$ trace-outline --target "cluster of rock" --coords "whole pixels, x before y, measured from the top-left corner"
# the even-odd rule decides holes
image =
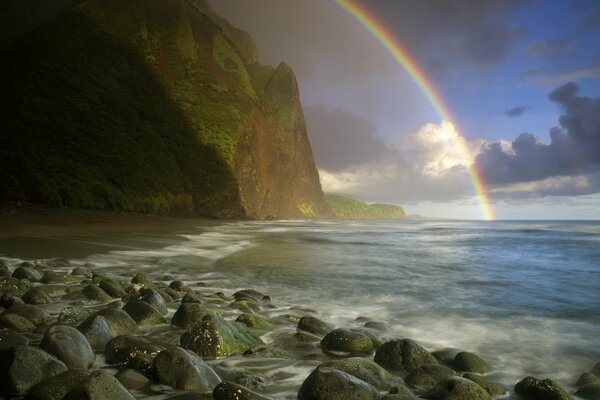
[[[432,400],[485,400],[506,394],[506,388],[487,379],[488,365],[477,354],[453,349],[430,352],[411,339],[380,340],[387,329],[384,323],[368,320],[361,329],[337,329],[311,315],[286,314],[276,318],[264,316],[263,310],[274,309],[270,297],[256,290],[246,289],[227,296],[221,292],[204,294],[179,280],[152,280],[141,272],[129,278],[102,275],[101,271],[72,266],[66,260],[49,260],[12,266],[0,265],[0,398],[51,399],[131,399],[144,397],[156,387],[169,387],[168,398],[175,400],[253,400],[268,399],[269,388],[262,376],[252,371],[234,374],[216,365],[213,360],[235,357],[298,360],[312,360],[319,363],[299,387],[298,400],[336,400],[341,399],[404,400],[422,398]],[[564,400],[572,397],[553,380],[528,377],[516,384],[514,391],[525,399]],[[584,399],[600,399],[600,363],[579,378],[576,395]],[[287,342],[265,344],[261,337],[273,331],[278,324],[296,328]],[[236,320],[224,316],[233,312]]]

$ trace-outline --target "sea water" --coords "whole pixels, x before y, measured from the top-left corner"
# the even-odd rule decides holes
[[[526,376],[550,377],[571,390],[579,374],[589,370],[600,358],[600,222],[528,221],[495,222],[405,220],[401,221],[321,221],[236,222],[191,228],[176,241],[160,247],[160,234],[145,239],[156,244],[154,248],[130,246],[126,249],[99,253],[71,261],[76,264],[90,263],[115,273],[125,270],[159,272],[190,282],[204,281],[207,291],[223,290],[228,295],[239,289],[252,288],[269,294],[275,307],[267,312],[273,315],[289,312],[300,315],[309,312],[337,327],[361,327],[366,318],[387,323],[390,329],[382,333],[383,339],[411,338],[430,350],[452,347],[477,353],[491,365],[490,378],[508,388]],[[254,368],[277,383],[268,391],[277,398],[295,398],[299,385],[318,362],[273,361],[268,364],[236,357],[219,361],[222,368]],[[290,331],[267,333],[263,339],[267,343],[278,340],[277,336],[294,334]]]

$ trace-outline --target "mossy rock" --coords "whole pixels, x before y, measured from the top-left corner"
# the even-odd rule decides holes
[[[582,386],[575,392],[575,395],[583,399],[588,400],[600,400],[600,383],[595,383]]]
[[[570,400],[571,398],[569,394],[559,385],[551,379],[545,379],[541,380],[530,376],[525,378],[516,384],[514,389],[517,394],[530,398],[533,400]]]
[[[239,316],[235,321],[242,323],[250,328],[262,330],[268,329],[271,325],[270,323],[261,317],[255,314],[245,313]]]
[[[335,329],[327,334],[321,341],[321,346],[324,352],[325,352],[337,355],[348,355],[352,356],[359,355],[369,355],[373,353],[374,347],[373,343],[370,337],[364,334],[345,329]]]
[[[393,387],[398,386],[404,386],[404,382],[401,378],[391,374],[379,365],[370,359],[359,357],[353,357],[351,358],[347,358],[329,361],[322,364],[323,367],[328,367],[342,371],[368,383],[378,390],[388,390]]]
[[[456,354],[452,363],[453,368],[458,371],[464,372],[479,373],[483,373],[487,372],[489,368],[485,361],[478,356],[472,353],[463,351]]]
[[[431,400],[491,400],[491,397],[484,389],[474,382],[460,377],[450,377],[438,383],[435,387],[422,396],[426,399]]]
[[[352,375],[342,371],[326,367],[317,367],[306,379],[301,386],[298,395],[298,400],[346,400],[350,399],[373,400],[379,400],[379,393],[375,388],[366,382],[357,378]]]
[[[463,377],[476,383],[489,393],[492,396],[498,396],[503,395],[507,392],[503,387],[493,382],[489,381],[486,377],[480,375],[469,373],[463,374]]]
[[[456,373],[451,369],[445,366],[438,364],[425,364],[416,369],[412,370],[404,379],[407,384],[412,388],[421,392],[424,392],[432,389],[440,382],[445,379],[456,375]]]
[[[377,350],[374,359],[378,364],[391,371],[410,371],[416,369],[425,364],[437,364],[436,358],[430,353],[411,339],[396,339],[382,344]]]

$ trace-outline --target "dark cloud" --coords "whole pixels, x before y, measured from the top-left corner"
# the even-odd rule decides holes
[[[524,50],[525,56],[533,58],[550,59],[556,59],[564,56],[578,47],[578,43],[573,40],[564,40],[557,40],[538,42],[533,43]]]
[[[526,111],[530,109],[530,106],[517,106],[510,109],[504,111],[503,114],[509,117],[517,117],[523,115]]]
[[[310,140],[317,166],[322,169],[333,172],[342,170],[365,163],[381,159],[387,151],[386,145],[382,139],[377,135],[375,126],[372,122],[347,111],[336,109],[332,110],[322,105],[311,105],[304,107],[305,116]]]
[[[553,177],[583,175],[598,172],[600,165],[600,99],[580,96],[578,86],[572,82],[555,89],[549,96],[550,100],[560,105],[564,113],[559,119],[560,126],[550,129],[550,144],[539,142],[531,133],[524,133],[512,142],[510,150],[504,149],[500,143],[487,144],[476,158],[476,162],[483,172],[488,182],[492,184],[507,184],[537,181]],[[595,189],[600,190],[600,186]]]

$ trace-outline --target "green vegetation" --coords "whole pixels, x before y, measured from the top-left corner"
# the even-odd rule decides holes
[[[337,218],[344,219],[401,219],[405,218],[405,213],[401,206],[383,204],[373,204],[369,205],[360,201],[345,196],[334,194],[328,194],[326,197],[327,202]]]

